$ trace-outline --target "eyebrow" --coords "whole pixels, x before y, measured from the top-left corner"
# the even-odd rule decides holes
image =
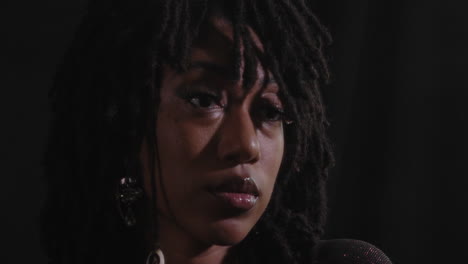
[[[199,68],[217,73],[218,74],[226,76],[229,76],[230,72],[229,68],[223,65],[217,64],[212,62],[204,61],[195,61],[191,63],[190,63],[188,68],[189,70],[194,69],[199,69]],[[276,84],[277,84],[276,80],[272,77],[263,80],[263,85]],[[236,81],[238,80],[233,80]]]
[[[225,66],[218,64],[210,62],[204,61],[196,61],[191,63],[190,64],[188,68],[189,69],[197,69],[199,68],[211,71],[222,75],[226,75],[229,74],[229,69]]]

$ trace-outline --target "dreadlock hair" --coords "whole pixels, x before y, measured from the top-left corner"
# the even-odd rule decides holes
[[[234,74],[242,74],[244,88],[255,82],[257,62],[271,71],[280,88],[280,95],[284,102],[287,115],[293,123],[285,128],[285,150],[283,160],[270,203],[259,221],[245,239],[235,247],[236,256],[244,263],[310,263],[313,247],[322,234],[326,213],[325,183],[328,169],[333,164],[333,156],[326,134],[327,122],[319,88],[330,77],[323,49],[332,41],[327,31],[312,12],[306,0],[225,0],[145,0],[135,1],[113,0],[94,0],[89,3],[87,12],[71,46],[57,72],[54,85],[50,92],[53,116],[45,159],[45,178],[49,186],[47,199],[43,211],[43,243],[51,264],[114,263],[143,263],[148,249],[144,240],[144,232],[148,232],[148,223],[139,224],[134,228],[128,228],[123,224],[115,207],[115,191],[118,180],[126,174],[141,175],[139,155],[143,137],[149,141],[151,161],[157,159],[155,126],[163,64],[184,71],[189,63],[190,50],[202,24],[212,15],[220,13],[231,22],[234,32]],[[143,217],[152,211],[152,236],[157,237],[155,201],[144,200],[136,216]],[[258,53],[247,27],[256,32],[264,47],[264,53]],[[244,60],[244,72],[239,73],[239,65]],[[241,44],[245,52],[240,53]],[[153,165],[153,176],[157,168]]]

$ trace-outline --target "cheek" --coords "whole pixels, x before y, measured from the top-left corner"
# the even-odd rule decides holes
[[[179,203],[185,197],[190,197],[191,194],[200,184],[196,177],[204,164],[202,159],[204,151],[207,149],[211,137],[214,132],[214,128],[202,128],[198,127],[192,123],[185,121],[169,111],[159,113],[158,120],[157,138],[160,166],[164,188],[168,197]]]
[[[211,131],[207,129],[201,129],[195,126],[190,120],[187,110],[187,105],[169,88],[179,86],[180,82],[168,83],[167,79],[171,79],[169,75],[162,84],[161,97],[162,99],[157,116],[157,141],[161,162],[164,170],[180,168],[184,164],[188,164],[198,157],[208,143],[210,137]]]
[[[195,127],[189,123],[179,121],[170,117],[165,117],[164,114],[161,118],[160,126],[158,126],[157,137],[162,172],[171,178],[177,177],[180,173],[186,173],[187,168],[196,169],[203,163],[200,159],[209,144],[210,139],[213,132],[208,129],[201,129]],[[185,180],[191,181],[189,175],[185,175]],[[166,180],[169,177],[164,176]]]
[[[265,194],[270,199],[271,194],[276,181],[283,157],[284,149],[284,142],[283,133],[279,132],[276,136],[260,137],[261,151],[261,158],[259,162],[265,176],[263,180],[264,180]]]

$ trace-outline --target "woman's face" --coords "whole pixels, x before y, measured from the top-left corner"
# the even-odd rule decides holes
[[[191,51],[191,66],[186,73],[177,72],[168,66],[164,68],[160,94],[161,98],[157,116],[157,146],[160,157],[160,163],[154,162],[160,169],[161,174],[156,175],[157,204],[161,236],[183,237],[210,245],[232,245],[242,241],[264,212],[270,199],[283,156],[284,142],[281,115],[282,104],[278,95],[278,85],[273,81],[266,82],[271,73],[265,72],[259,64],[257,68],[257,80],[253,86],[248,89],[242,88],[242,80],[232,80],[230,73],[233,64],[232,57],[233,36],[231,26],[223,19],[213,18],[209,24],[203,27]],[[143,146],[142,156],[146,169],[144,186],[147,194],[151,194],[151,184],[146,147]],[[261,44],[255,34],[251,32],[257,47],[262,50]]]

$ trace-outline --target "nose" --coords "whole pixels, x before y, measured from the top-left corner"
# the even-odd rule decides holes
[[[231,109],[230,113],[226,115],[220,128],[219,133],[220,138],[218,145],[218,152],[219,158],[232,164],[256,163],[260,158],[260,147],[258,138],[256,128],[248,110],[239,107],[239,108],[235,110]]]

